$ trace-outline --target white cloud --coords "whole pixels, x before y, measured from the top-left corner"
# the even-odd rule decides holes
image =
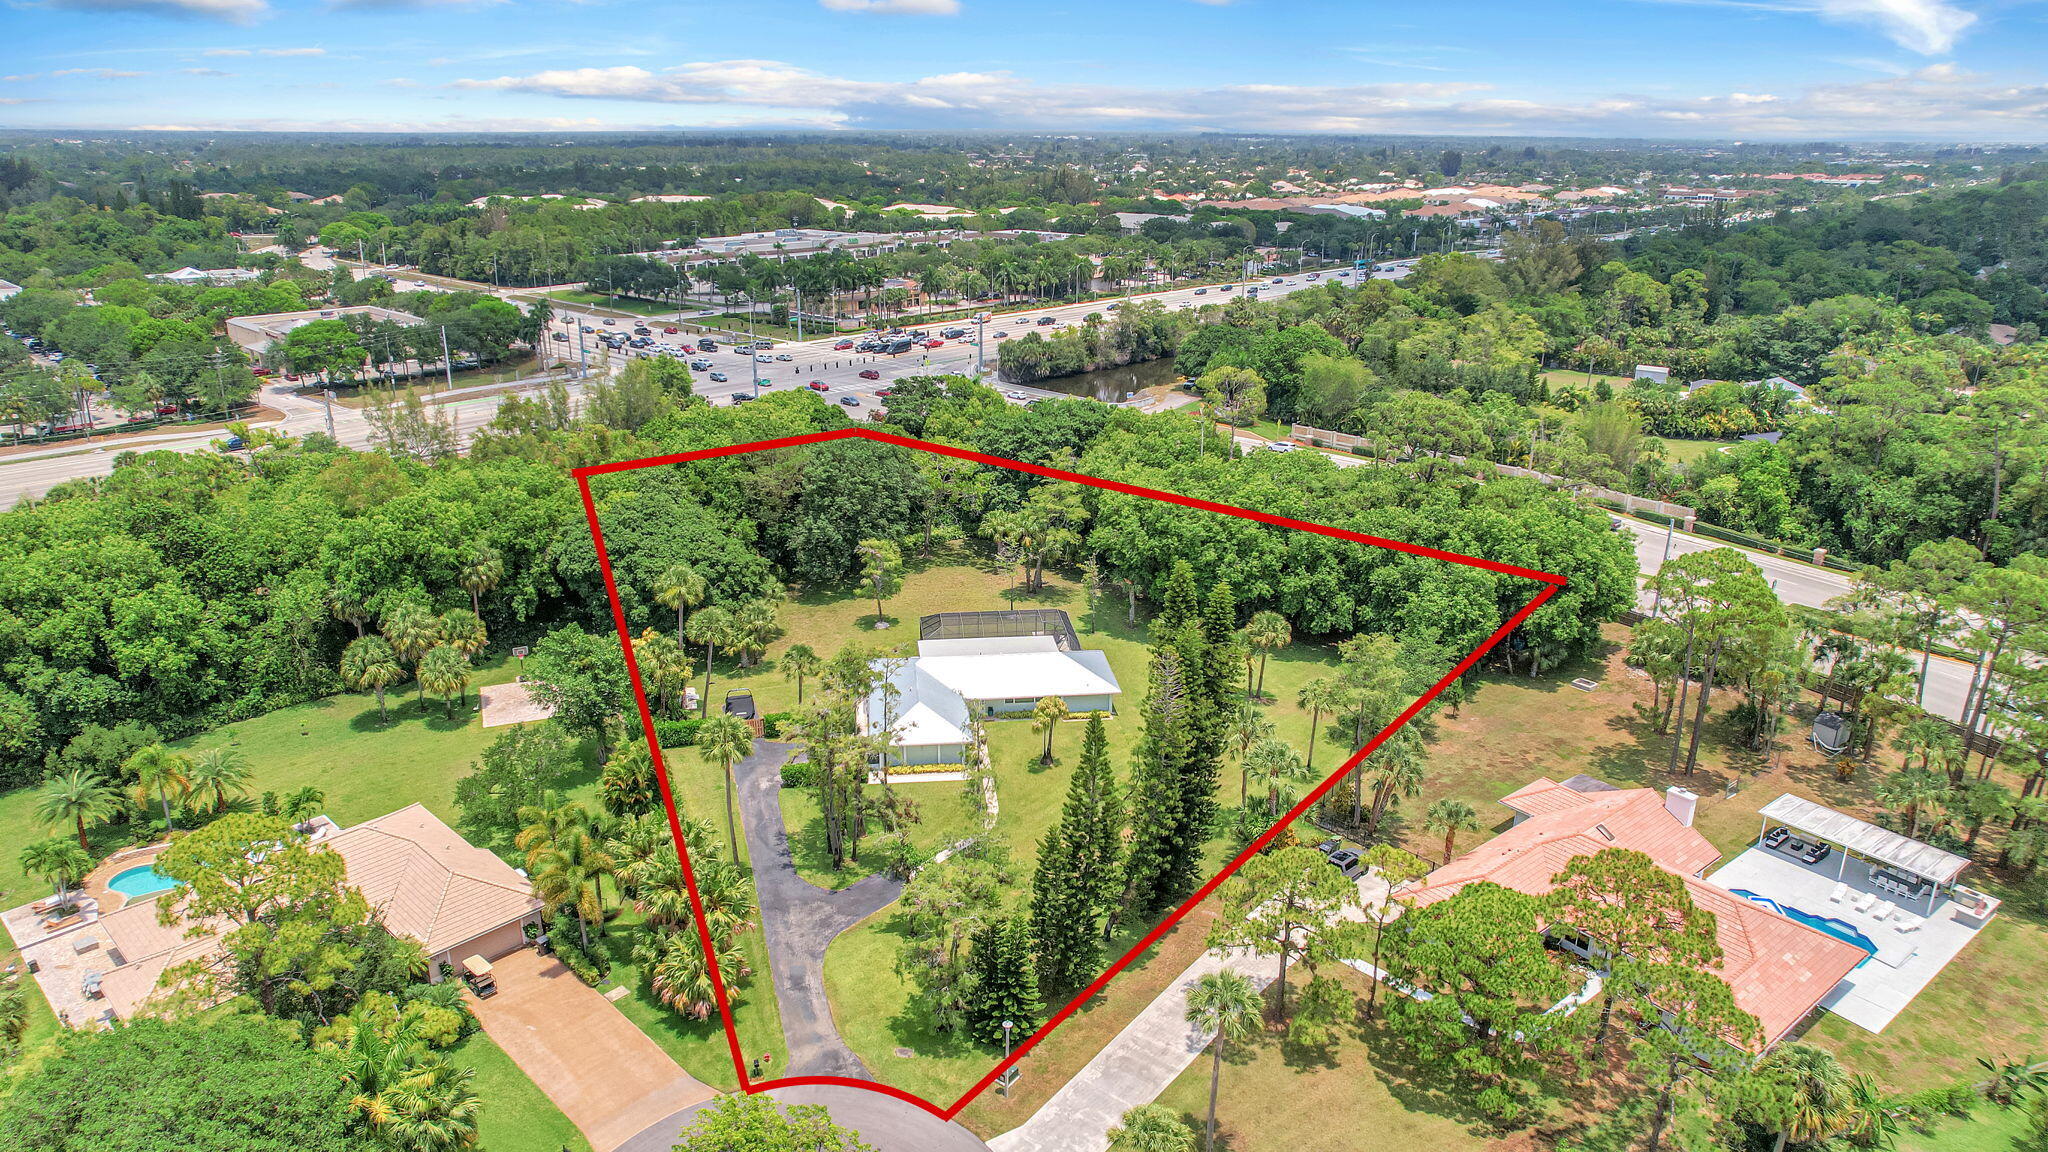
[[[208,68],[187,68],[181,70],[184,74],[193,76],[219,78],[230,77],[235,74],[223,70]]]
[[[1812,15],[1832,23],[1871,27],[1901,47],[1923,55],[1942,55],[1951,51],[1963,32],[1978,21],[1977,14],[1948,0],[1652,0],[1661,3],[1691,4]]]
[[[1168,89],[1127,88],[1104,84],[1036,81],[1005,72],[944,74],[901,80],[862,80],[827,74],[772,60],[690,62],[661,71],[634,66],[570,69],[455,81],[450,88],[613,102],[771,110],[784,121],[882,129],[1167,129],[1359,134],[1411,132],[1724,138],[1903,137],[2048,139],[2048,82],[2005,83],[1937,63],[1906,75],[1769,92],[1737,91],[1700,96],[1615,92],[1591,98],[1527,97],[1494,92],[1488,85],[1453,80],[1325,86],[1250,84]]]
[[[67,9],[141,13],[175,17],[216,20],[245,25],[270,14],[269,0],[49,0],[53,6]]]
[[[820,0],[821,7],[834,11],[860,13],[885,13],[931,15],[956,15],[960,9],[959,0]]]
[[[48,74],[51,78],[90,76],[98,79],[105,80],[140,77],[147,74],[139,71],[126,71],[103,68],[74,68],[53,71]]]

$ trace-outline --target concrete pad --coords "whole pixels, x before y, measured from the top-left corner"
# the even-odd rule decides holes
[[[482,727],[489,728],[548,719],[553,715],[553,708],[534,699],[527,684],[514,682],[479,688]]]

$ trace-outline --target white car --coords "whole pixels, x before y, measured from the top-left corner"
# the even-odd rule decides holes
[[[1299,446],[1294,443],[1281,441],[1270,441],[1265,444],[1266,450],[1278,453],[1294,452]]]

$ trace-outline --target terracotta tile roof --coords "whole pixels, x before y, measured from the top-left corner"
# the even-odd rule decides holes
[[[326,840],[325,846],[345,857],[348,883],[359,889],[393,932],[419,940],[429,956],[461,944],[489,930],[539,910],[542,903],[532,896],[529,884],[493,853],[472,845],[418,803],[345,830]]]
[[[1658,791],[1644,788],[1584,793],[1540,777],[1502,800],[1515,810],[1532,812],[1528,819],[1429,874],[1406,898],[1419,907],[1450,897],[1467,884],[1484,879],[1537,897],[1553,891],[1554,879],[1573,858],[1609,848],[1635,849],[1682,878],[1696,905],[1714,914],[1724,961],[1716,973],[1730,985],[1738,1005],[1759,1019],[1767,1040],[1774,1042],[1809,1012],[1866,954],[1859,948],[1798,923],[1697,878],[1721,854],[1699,832],[1683,824],[1666,809]]]

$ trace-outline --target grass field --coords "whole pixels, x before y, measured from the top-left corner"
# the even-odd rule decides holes
[[[1626,376],[1599,374],[1589,374],[1583,370],[1565,369],[1550,369],[1542,372],[1540,377],[1554,389],[1567,389],[1589,391],[1599,382],[1603,380],[1616,390],[1624,389],[1632,383],[1631,378]]]
[[[1665,456],[1674,464],[1682,467],[1704,458],[1730,446],[1733,441],[1672,438],[1664,438],[1660,440],[1664,447]]]
[[[601,293],[570,289],[561,289],[544,293],[548,298],[567,304],[604,309],[623,314],[635,314],[647,316],[672,316],[676,311],[674,305],[622,296],[614,298]]]
[[[887,909],[842,935],[827,952],[826,979],[842,1033],[855,1052],[886,1082],[938,1099],[951,1099],[991,1066],[990,1053],[926,1033],[908,1011],[910,988],[894,971],[903,940],[895,911]],[[847,594],[816,594],[783,607],[784,635],[755,669],[721,673],[711,695],[744,686],[764,712],[793,708],[796,688],[782,676],[776,657],[792,643],[806,643],[825,655],[852,641],[902,654],[914,653],[916,618],[926,613],[997,608],[1014,602],[1013,571],[956,551],[908,574],[901,592],[886,605],[892,628],[875,631],[873,603]],[[1044,740],[1025,718],[988,725],[1000,812],[997,828],[1016,861],[1020,901],[1035,863],[1040,840],[1058,815],[1080,746],[1081,722],[1063,723],[1055,734],[1055,761],[1049,768],[1038,763]],[[1144,627],[1129,625],[1121,598],[1094,600],[1071,574],[1052,574],[1043,593],[1020,603],[1066,609],[1087,646],[1104,650],[1126,694],[1108,726],[1111,762],[1123,767],[1141,730],[1134,686],[1144,685],[1147,659]],[[1294,692],[1307,680],[1330,671],[1335,658],[1331,648],[1302,644],[1276,654],[1265,671],[1269,713],[1282,739],[1306,750],[1310,715],[1293,705]],[[817,884],[842,887],[873,870],[876,854],[870,852],[861,866],[833,874],[824,853],[816,801],[808,791],[791,789],[780,800],[800,872]],[[912,840],[928,850],[940,847],[980,828],[958,785],[932,782],[898,786],[920,804],[920,822],[912,827]],[[1332,769],[1347,750],[1323,741],[1317,761]],[[1219,865],[1228,855],[1221,841],[1210,846],[1211,863]],[[1225,781],[1226,803],[1235,804],[1237,783]],[[898,1048],[917,1052],[916,1060],[896,1055]]]
[[[471,1086],[484,1104],[478,1120],[480,1147],[497,1152],[588,1152],[589,1146],[582,1134],[489,1036],[479,1031],[446,1052],[453,1064],[475,1070]]]

